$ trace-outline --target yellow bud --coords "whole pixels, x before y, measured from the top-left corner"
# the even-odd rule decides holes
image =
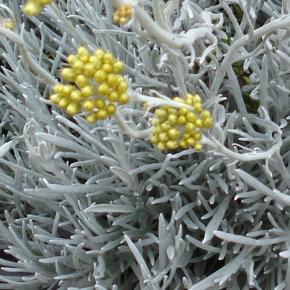
[[[187,148],[188,147],[186,143],[187,142],[183,140],[179,142],[179,146],[183,149]]]
[[[55,104],[59,104],[60,100],[62,99],[60,95],[58,94],[54,94],[50,96],[50,100]]]
[[[120,24],[124,24],[128,22],[128,18],[126,17],[120,17],[119,22]]]
[[[85,64],[89,62],[89,55],[81,55],[83,56],[79,56],[79,60]]]
[[[212,117],[211,116],[211,115],[210,111],[206,110],[205,109],[202,113],[203,120],[204,119]]]
[[[172,139],[176,139],[180,134],[180,133],[177,129],[173,128],[169,130],[167,134],[168,134],[168,136]]]
[[[213,122],[211,117],[207,118],[206,117],[203,121],[203,124],[204,128],[211,128],[213,126]]]
[[[180,116],[177,120],[177,125],[180,125],[181,126],[186,124],[186,120],[185,116]]]
[[[187,138],[186,140],[186,144],[189,146],[194,146],[195,144],[195,140],[192,138]]]
[[[168,121],[171,125],[175,125],[177,121],[177,119],[176,115],[172,114],[171,113],[168,117]]]
[[[56,93],[62,93],[63,91],[63,85],[62,84],[58,84],[54,86],[53,87],[53,91]]]
[[[70,54],[69,56],[68,54],[67,61],[70,65],[74,64],[77,60],[77,57],[74,55]]]
[[[166,144],[167,149],[168,149],[172,150],[177,148],[178,147],[178,143],[175,141],[170,140],[170,142],[169,140]]]
[[[105,53],[104,50],[100,49],[97,49],[95,52],[95,54],[101,61]]]
[[[76,60],[76,61],[71,64],[73,65],[71,65],[75,72],[77,73],[81,73],[83,70],[84,66],[83,62],[79,61],[81,60]]]
[[[187,121],[193,123],[195,123],[197,118],[196,119],[196,115],[192,112],[188,112],[186,116]]]
[[[203,125],[203,123],[201,119],[197,119],[195,123],[196,127],[201,128]]]
[[[150,139],[151,143],[156,144],[157,144],[159,140],[157,135],[153,135],[153,137],[152,135]]]
[[[157,109],[155,112],[155,115],[159,117],[159,118],[163,118],[167,117],[167,112],[161,109]]]
[[[131,17],[133,13],[132,7],[127,7],[126,10],[127,17]]]
[[[164,143],[160,142],[157,144],[157,148],[161,151],[167,150],[166,149],[166,147]]]
[[[65,109],[67,106],[69,102],[69,100],[64,98],[63,98],[59,101],[58,105],[60,108]]]
[[[91,113],[86,116],[86,121],[91,124],[95,123],[97,120],[96,114],[95,113]]]
[[[82,95],[80,91],[76,89],[71,93],[70,98],[71,100],[75,102],[80,102],[82,99]]]
[[[179,97],[175,97],[174,96],[173,101],[180,103],[184,103],[184,100]]]
[[[74,87],[69,85],[64,85],[62,92],[64,96],[69,97],[73,91],[74,89]]]
[[[91,55],[93,56],[90,56],[89,61],[90,64],[92,64],[97,68],[99,68],[101,66],[101,62],[99,58],[95,55]]]
[[[15,26],[15,21],[11,18],[9,18],[5,20],[3,24],[4,28],[9,29],[7,30],[12,30],[14,29],[16,25]]]
[[[117,83],[117,78],[115,74],[110,74],[109,76],[108,74],[107,83],[110,87],[115,87]]]
[[[78,75],[76,78],[75,83],[81,88],[83,88],[89,84],[89,82],[88,78],[84,75]]]
[[[94,76],[96,81],[100,83],[101,82],[105,81],[107,77],[107,76],[106,72],[102,70],[98,70],[95,74]]]
[[[199,95],[195,95],[193,98],[193,103],[200,103],[201,101],[201,97]]]
[[[162,130],[160,126],[156,127],[154,127],[153,130],[154,134],[158,134],[162,132]]]
[[[200,103],[196,102],[198,103],[194,103],[193,107],[194,107],[195,112],[200,113],[202,112],[202,107],[201,103]]]
[[[87,100],[83,102],[82,107],[83,109],[87,111],[91,111],[95,108],[95,104],[94,100]]]
[[[109,116],[111,116],[115,114],[116,112],[116,106],[113,104],[109,104],[106,108],[106,110]]]
[[[118,74],[116,74],[117,82],[117,84],[125,80],[126,81],[124,77]]]
[[[162,131],[169,131],[167,130],[171,129],[171,127],[169,123],[165,122],[166,123],[162,123],[160,127],[161,127]]]
[[[186,108],[180,108],[179,110],[179,114],[184,116],[190,111]]]
[[[193,99],[193,95],[189,93],[187,94],[186,95],[186,99],[188,99],[192,100]]]
[[[113,18],[113,22],[118,23],[119,23],[119,19],[120,19],[119,15],[116,13],[115,13]]]
[[[197,143],[194,145],[194,149],[198,151],[202,150],[202,146],[203,147],[201,143]]]
[[[123,93],[127,91],[128,87],[128,85],[127,81],[123,80],[125,81],[121,81],[118,85],[117,90],[119,93]]]
[[[185,131],[188,133],[192,133],[193,130],[195,130],[195,128],[194,124],[190,123],[187,123],[185,126]]]
[[[158,136],[160,141],[164,142],[168,141],[169,138],[168,137],[166,133],[164,132],[163,132],[158,135],[160,136]]]
[[[126,9],[124,6],[120,7],[118,10],[118,14],[122,17],[126,17],[127,16]]]
[[[201,140],[201,136],[202,137],[200,132],[196,132],[196,134],[195,132],[193,136],[194,140],[199,141]]]
[[[92,96],[94,94],[94,90],[92,86],[90,85],[86,85],[88,86],[83,87],[81,91],[83,97],[87,98],[88,97]]]
[[[75,74],[73,70],[69,68],[63,68],[61,71],[61,75],[64,80],[67,81],[73,81],[75,78]]]
[[[96,98],[95,103],[96,108],[100,109],[104,109],[106,105],[106,102],[102,99],[97,99]]]
[[[24,14],[28,16],[35,16],[39,14],[43,8],[44,7],[40,4],[30,1],[29,1],[24,5],[23,10]]]
[[[71,115],[75,115],[79,113],[80,111],[80,106],[76,103],[69,103],[66,109],[67,113]]]
[[[102,65],[102,70],[104,71],[108,74],[109,74],[113,72],[113,68],[111,64],[106,63]]]
[[[172,114],[177,115],[179,110],[177,108],[169,107],[168,110],[169,113]]]
[[[103,84],[99,85],[97,89],[97,93],[101,96],[104,96],[109,93],[110,88],[109,88],[107,84]]]
[[[128,103],[129,101],[129,96],[127,94],[123,94],[119,96],[118,101],[119,103],[123,105]]]
[[[118,101],[119,96],[117,92],[113,91],[110,93],[109,92],[108,98],[111,102],[115,102]]]
[[[161,109],[167,112],[168,112],[168,111],[170,107],[168,106],[160,106],[160,110]]]
[[[107,54],[106,52],[103,56],[103,62],[106,64],[113,64],[114,60],[114,58],[112,54],[107,52]]]
[[[160,124],[160,120],[156,119],[153,119],[151,122],[153,126],[161,125]]]
[[[93,77],[96,71],[95,66],[92,64],[90,63],[86,63],[88,64],[85,64],[84,68],[83,72],[84,70],[84,75],[88,76],[89,77]]]
[[[79,56],[83,56],[86,55],[84,56],[89,56],[89,52],[88,49],[87,49],[84,47],[79,47],[77,51],[77,53]]]
[[[122,73],[124,70],[124,63],[121,61],[116,61],[113,65],[113,69],[114,73]]]
[[[104,110],[99,110],[96,114],[96,118],[99,120],[103,120],[107,118],[108,116],[107,112]]]

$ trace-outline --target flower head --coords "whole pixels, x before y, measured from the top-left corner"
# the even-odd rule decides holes
[[[116,11],[113,19],[115,23],[124,24],[125,24],[131,19],[133,12],[132,6],[130,4],[126,4],[121,6],[116,10]]]
[[[207,110],[203,110],[200,96],[188,94],[185,99],[183,99],[176,97],[173,100],[187,105],[192,107],[192,111],[186,107],[180,108],[175,108],[168,106],[162,106],[155,111],[155,116],[152,121],[153,127],[153,133],[151,137],[151,142],[157,145],[157,148],[163,151],[176,149],[180,147],[181,149],[190,148],[194,148],[197,150],[202,150],[201,137],[202,139],[201,129],[207,128],[211,128],[213,123],[211,113]]]
[[[53,3],[53,0],[27,0],[23,8],[23,12],[28,16],[35,16],[39,14],[42,11],[45,6]]]
[[[3,19],[5,20],[1,21],[1,27],[6,28],[4,29],[12,30],[14,29],[16,25],[14,20],[11,18],[6,18],[8,19]]]
[[[59,84],[53,87],[53,93],[50,97],[51,101],[72,116],[82,111],[87,113],[86,119],[89,123],[93,123],[99,120],[103,120],[115,114],[116,110],[116,105],[120,104],[122,105],[129,102],[129,97],[127,93],[128,89],[128,85],[127,80],[123,77],[124,63],[114,58],[112,54],[101,49],[97,49],[93,55],[84,47],[80,47],[75,55],[68,55],[67,60],[69,65],[61,70],[61,75],[63,79],[68,84]]]

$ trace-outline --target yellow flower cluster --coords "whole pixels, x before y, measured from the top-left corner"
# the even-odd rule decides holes
[[[1,22],[1,26],[6,29],[11,30],[13,30],[14,29],[16,25],[14,20],[12,18],[8,18],[6,19]]]
[[[200,96],[188,94],[184,100],[176,96],[173,100],[177,102],[183,103],[192,107],[192,110],[185,107],[180,108],[176,108],[168,106],[162,106],[155,111],[155,116],[152,121],[153,127],[153,133],[151,137],[151,142],[157,145],[158,149],[163,151],[168,150],[173,150],[179,148],[185,149],[188,148],[193,148],[200,151],[202,148],[201,140],[202,136],[200,130],[204,128],[211,128],[213,124],[211,113],[207,110],[203,110]]]
[[[58,84],[53,87],[53,93],[50,98],[50,100],[71,115],[77,114],[81,111],[87,112],[86,119],[88,123],[93,123],[99,120],[103,120],[115,114],[117,104],[127,104],[129,101],[127,80],[123,77],[124,63],[114,58],[112,54],[101,49],[97,49],[93,55],[85,47],[80,47],[75,55],[69,55],[67,59],[69,66],[61,70],[61,75],[64,80],[71,84]]]
[[[43,9],[46,5],[52,4],[54,0],[27,0],[23,8],[23,12],[28,16],[35,16],[39,14]]]
[[[116,11],[113,19],[115,23],[124,24],[128,22],[132,16],[133,12],[132,6],[130,4],[126,4],[121,6],[116,10]]]

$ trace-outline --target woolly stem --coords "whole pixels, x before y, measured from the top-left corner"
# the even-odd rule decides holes
[[[118,110],[114,116],[116,121],[119,126],[124,132],[124,133],[129,135],[134,138],[143,138],[145,139],[149,137],[152,131],[152,128],[147,129],[142,131],[137,130],[129,126],[126,121],[123,117]]]
[[[192,107],[183,103],[179,103],[175,101],[168,99],[161,99],[159,98],[146,96],[135,92],[131,92],[132,99],[138,102],[147,103],[149,103],[151,107],[155,107],[164,105],[165,106],[169,106],[177,108],[187,108],[191,110],[193,109]]]
[[[259,160],[266,159],[270,158],[275,152],[279,150],[282,144],[281,140],[270,148],[269,150],[262,152],[258,152],[242,153],[244,154],[234,152],[225,147],[223,144],[216,140],[210,139],[205,136],[203,136],[202,141],[202,143],[211,147],[217,151],[218,152],[228,157],[228,158],[246,162]]]

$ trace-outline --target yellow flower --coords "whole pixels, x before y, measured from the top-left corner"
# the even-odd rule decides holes
[[[45,6],[53,3],[53,0],[27,0],[25,4],[24,3],[23,12],[28,16],[35,16],[39,14],[43,9]]]
[[[175,108],[168,106],[162,106],[155,111],[155,116],[152,121],[153,129],[153,133],[150,140],[153,144],[157,145],[158,149],[163,151],[172,150],[179,148],[185,149],[188,148],[193,148],[199,151],[202,149],[202,145],[201,141],[202,137],[200,129],[211,128],[213,124],[211,113],[207,110],[203,110],[200,96],[196,95],[187,94],[184,100],[180,98],[176,97],[173,100],[177,102],[182,103],[192,107],[192,110],[185,107],[181,108]]]
[[[127,23],[131,18],[133,14],[133,10],[131,5],[130,4],[126,4],[121,6],[120,6],[116,11],[114,15],[113,20],[114,22],[122,25]]]
[[[5,29],[12,30],[14,29],[16,25],[15,26],[15,21],[11,18],[6,18],[8,19],[4,19],[1,23],[1,26],[5,28]]]
[[[70,84],[59,84],[53,87],[53,93],[50,98],[53,103],[63,109],[72,116],[77,114],[82,111],[87,113],[86,119],[89,123],[93,123],[99,120],[103,120],[115,114],[117,105],[123,105],[129,103],[129,97],[127,93],[128,89],[128,84],[122,73],[124,69],[124,64],[120,61],[114,58],[112,54],[101,49],[97,49],[92,55],[85,47],[80,47],[75,55],[69,55],[67,58],[68,66],[62,69],[60,74],[64,81],[70,82]]]

